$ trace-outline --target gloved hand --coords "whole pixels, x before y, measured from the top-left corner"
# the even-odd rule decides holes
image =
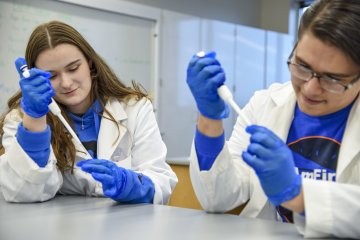
[[[20,105],[26,114],[30,116],[35,118],[39,118],[47,114],[48,110],[49,112],[48,105],[52,102],[51,98],[55,95],[55,91],[53,89],[49,79],[52,75],[48,72],[46,72],[39,69],[35,68],[30,69],[30,77],[26,78],[23,77],[20,67],[26,63],[25,59],[21,58],[17,58],[15,63],[17,70],[20,75],[20,86],[22,93],[22,97]]]
[[[78,162],[77,165],[79,167],[84,171],[90,173],[94,179],[102,183],[103,191],[105,196],[112,198],[118,195],[123,192],[126,182],[126,176],[125,169],[117,166],[116,164],[112,162],[107,160],[97,159],[93,159],[89,160],[86,160]]]
[[[108,160],[95,159],[79,161],[76,165],[84,171],[91,174],[94,179],[102,183],[103,193],[104,191],[104,196],[111,198],[117,201],[133,203],[147,203],[152,202],[155,190],[154,185],[148,177],[141,174],[138,174],[131,170],[123,168],[118,166],[113,162]]]
[[[294,163],[292,152],[288,147],[281,139],[268,129],[264,127],[253,125],[246,127],[246,131],[251,135],[250,139],[250,143],[247,150],[242,153],[242,158],[248,165],[254,169],[260,181],[262,188],[272,204],[276,207],[286,201],[290,200],[297,196],[300,192],[302,183],[301,176],[296,173]]]
[[[217,92],[218,87],[220,87],[225,81],[225,74],[219,62],[215,59],[216,53],[214,52],[210,52],[203,57],[193,56],[188,66],[187,73],[187,83],[195,99],[199,112],[204,116],[211,119],[221,119],[225,118],[229,116],[229,108],[225,102],[221,99]]]

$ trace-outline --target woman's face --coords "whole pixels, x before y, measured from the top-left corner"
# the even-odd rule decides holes
[[[89,64],[82,52],[75,46],[70,44],[61,44],[52,49],[48,49],[40,53],[35,63],[35,66],[40,69],[46,71],[51,72],[52,76],[51,79],[51,83],[56,93],[55,100],[67,107],[69,111],[79,114],[85,113],[92,103],[90,101],[90,94],[92,82],[90,72]]]
[[[321,41],[309,32],[305,32],[299,41],[294,53],[293,62],[301,65],[320,75],[326,75],[340,80],[344,84],[351,82],[359,74],[360,70],[358,66],[339,49],[331,45],[325,43]],[[298,104],[301,110],[307,114],[314,116],[319,116],[333,113],[342,109],[351,103],[357,96],[360,90],[359,80],[349,89],[342,93],[338,94],[332,93],[325,90],[320,86],[318,79],[314,77],[307,81],[301,80],[291,75],[292,84],[296,94]]]

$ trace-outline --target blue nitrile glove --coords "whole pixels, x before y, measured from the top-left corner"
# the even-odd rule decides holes
[[[22,72],[20,66],[26,64],[25,58],[17,58],[15,63],[17,70],[20,75],[20,86],[22,93],[22,97],[20,105],[26,114],[32,117],[37,118],[44,116],[49,111],[48,106],[51,102],[51,98],[55,95],[55,92],[51,85],[49,78],[51,77],[51,73],[35,68],[30,69],[30,77],[26,78],[22,77]]]
[[[302,183],[301,176],[296,173],[294,163],[292,152],[288,147],[281,139],[268,129],[264,127],[253,125],[246,127],[246,131],[251,135],[250,139],[250,143],[247,150],[242,153],[242,157],[245,162],[254,169],[260,181],[262,188],[272,204],[276,207],[286,201],[290,200],[297,196],[300,192]]]
[[[84,171],[91,174],[94,179],[102,183],[103,193],[104,191],[104,196],[111,198],[117,201],[132,203],[149,203],[153,202],[153,198],[155,191],[154,185],[149,177],[137,173],[131,170],[123,168],[118,166],[113,162],[108,160],[94,159],[80,161],[76,165]]]
[[[219,62],[215,59],[216,53],[214,52],[210,52],[203,57],[199,57],[194,55],[190,61],[187,71],[187,83],[195,99],[199,112],[204,116],[211,119],[221,119],[225,118],[229,116],[229,108],[225,102],[221,99],[217,92],[218,87],[220,87],[225,81],[225,74]]]

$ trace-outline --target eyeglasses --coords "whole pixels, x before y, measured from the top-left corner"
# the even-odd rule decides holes
[[[296,47],[296,44],[294,48],[294,49],[290,55],[288,60],[287,61],[288,66],[291,74],[298,79],[305,81],[308,81],[313,78],[317,78],[321,87],[322,88],[327,91],[332,93],[339,94],[340,94],[351,88],[358,80],[360,78],[360,74],[359,74],[352,80],[349,83],[345,84],[341,82],[341,80],[330,77],[325,75],[321,75],[302,65],[296,63],[291,60],[293,55],[293,53]]]

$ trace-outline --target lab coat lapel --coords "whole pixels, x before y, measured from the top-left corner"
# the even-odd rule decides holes
[[[349,166],[351,162],[359,152],[359,148],[358,144],[360,141],[360,98],[358,97],[352,108],[348,118],[347,123],[346,129],[344,133],[340,149],[337,168],[337,179],[341,181],[343,177],[344,170]]]
[[[76,149],[76,155],[78,159],[92,159],[92,157],[85,148],[84,146],[73,139],[72,140],[72,141]]]
[[[264,119],[265,126],[270,129],[286,143],[291,124],[293,119],[296,101],[296,97],[294,91],[290,91],[285,87],[277,91],[272,93],[271,97],[274,103],[274,107],[269,111],[267,116],[264,116],[268,119]]]
[[[110,159],[112,155],[119,143],[126,133],[127,129],[121,124],[118,125],[119,130],[115,123],[111,121],[109,116],[104,112],[104,116],[102,117],[99,134],[98,139],[98,146],[97,150],[98,154],[98,158],[106,159]],[[119,124],[122,121],[127,119],[127,115],[119,101],[115,100],[109,100],[105,107],[112,115]]]

